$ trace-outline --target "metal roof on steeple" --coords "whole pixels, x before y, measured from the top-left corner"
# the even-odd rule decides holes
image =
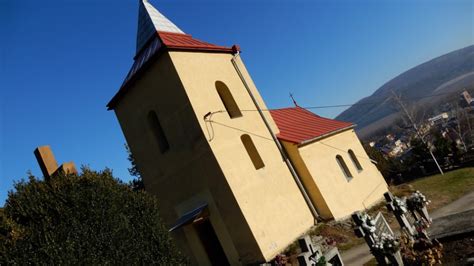
[[[155,36],[158,31],[164,32],[179,33],[184,34],[184,32],[162,14],[146,0],[140,0],[139,8],[138,25],[137,34],[136,53],[138,54],[152,37]]]

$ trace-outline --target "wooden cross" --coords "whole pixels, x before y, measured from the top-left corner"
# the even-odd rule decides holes
[[[37,147],[34,151],[34,153],[45,179],[49,179],[50,177],[60,173],[65,174],[78,174],[74,162],[68,162],[61,164],[58,168],[58,165],[50,146],[46,145],[47,146],[43,146]]]

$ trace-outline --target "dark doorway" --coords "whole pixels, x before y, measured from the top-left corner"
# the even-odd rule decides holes
[[[229,263],[222,247],[212,226],[212,225],[208,219],[204,220],[193,224],[193,225],[204,248],[212,265],[229,265]]]

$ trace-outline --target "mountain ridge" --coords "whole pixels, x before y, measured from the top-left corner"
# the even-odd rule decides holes
[[[352,122],[358,125],[356,130],[362,138],[369,136],[375,131],[386,126],[396,118],[398,111],[393,103],[391,103],[392,90],[396,93],[402,95],[404,99],[414,104],[428,103],[425,97],[431,97],[433,103],[442,96],[436,96],[436,95],[460,90],[464,87],[474,85],[474,44],[434,58],[416,66],[398,75],[384,84],[369,96],[363,98],[354,105],[344,111],[335,118],[344,121]]]

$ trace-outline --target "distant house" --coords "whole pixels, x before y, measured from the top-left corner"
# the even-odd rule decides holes
[[[461,98],[463,101],[464,105],[468,106],[472,106],[473,102],[474,104],[474,98],[473,100],[470,94],[467,90],[464,90],[461,94]]]
[[[271,260],[321,219],[338,219],[349,216],[352,212],[369,207],[381,199],[388,186],[381,175],[370,161],[354,131],[352,124],[320,117],[299,107],[263,112],[256,111],[268,109],[239,55],[239,48],[219,46],[199,40],[184,32],[146,1],[140,3],[136,56],[134,62],[121,87],[108,104],[108,108],[114,111],[142,176],[146,191],[156,196],[159,201],[160,214],[181,251],[189,257],[193,265],[225,265],[256,264]]]
[[[428,119],[431,125],[439,125],[447,121],[449,117],[449,116],[447,112],[444,112]]]
[[[394,141],[395,137],[393,134],[387,134],[386,137],[386,139],[390,141]]]

